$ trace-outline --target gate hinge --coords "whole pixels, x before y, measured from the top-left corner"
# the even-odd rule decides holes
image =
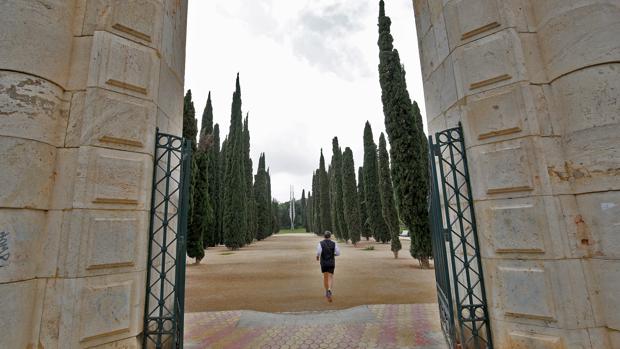
[[[444,240],[447,242],[451,241],[450,240],[450,231],[449,229],[445,229],[443,230]]]
[[[440,156],[440,149],[439,144],[432,144],[431,148],[433,156]]]

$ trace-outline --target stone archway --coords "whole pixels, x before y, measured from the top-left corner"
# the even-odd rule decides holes
[[[560,1],[506,0],[414,0],[429,125],[431,133],[463,121],[471,160],[473,190],[480,232],[495,344],[501,348],[620,348],[620,268],[617,227],[620,207],[618,98],[620,94],[620,7],[615,0]],[[0,3],[0,162],[0,243],[0,327],[8,334],[0,339],[3,347],[77,348],[111,344],[139,348],[144,300],[146,222],[155,126],[172,134],[180,134],[187,0],[54,0],[36,1],[8,0]],[[103,251],[92,247],[102,243],[111,247]]]

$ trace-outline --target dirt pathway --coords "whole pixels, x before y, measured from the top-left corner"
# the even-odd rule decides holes
[[[389,246],[364,241],[356,248],[350,245],[341,245],[342,255],[337,258],[335,275],[334,302],[330,304],[325,301],[319,264],[315,260],[315,249],[319,238],[311,234],[285,234],[273,236],[234,253],[222,247],[210,248],[200,266],[188,264],[187,272],[185,312],[196,312],[235,310],[253,310],[265,312],[288,312],[344,309],[362,305],[379,304],[397,304],[436,303],[434,270],[419,270],[417,262],[409,256],[409,241],[403,240],[400,259],[394,259]],[[373,245],[376,249],[368,251],[363,248]]]

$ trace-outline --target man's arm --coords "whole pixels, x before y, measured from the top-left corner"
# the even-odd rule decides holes
[[[340,251],[339,247],[337,243],[335,243],[335,256],[339,256],[340,255]]]
[[[320,256],[322,252],[322,248],[320,242],[317,244],[317,248],[316,259],[318,261]]]

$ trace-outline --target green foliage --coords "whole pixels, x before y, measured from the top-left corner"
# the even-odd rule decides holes
[[[223,226],[224,244],[229,248],[234,250],[242,247],[246,244],[247,230],[246,199],[246,180],[244,176],[245,170],[243,152],[244,145],[243,140],[243,127],[241,107],[241,93],[239,79],[237,74],[236,89],[233,95],[230,128],[228,137],[226,167],[224,179],[225,191],[223,203],[224,207],[223,220]]]
[[[379,67],[380,83],[382,91],[382,98],[386,129],[391,147],[390,152],[392,163],[392,175],[399,211],[402,219],[409,228],[412,237],[411,250],[411,255],[426,265],[432,254],[429,221],[427,206],[428,196],[428,167],[427,150],[423,145],[426,141],[421,125],[421,116],[415,105],[413,106],[406,86],[405,71],[400,61],[398,51],[392,46],[393,39],[390,31],[391,21],[389,17],[385,16],[384,1],[380,0],[379,27],[379,37],[378,41],[380,62]]]
[[[253,164],[250,155],[250,143],[249,120],[249,113],[248,113],[244,122],[243,129],[243,147],[244,169],[244,175],[246,183],[245,189],[246,201],[246,211],[247,225],[246,238],[245,240],[246,244],[251,244],[256,237],[257,222],[256,211],[256,206],[254,203],[253,174]]]
[[[301,210],[296,214],[301,217],[301,226],[305,228],[307,228],[307,218],[306,220],[307,203],[305,190],[306,189],[302,190],[301,205]]]
[[[332,159],[331,164],[332,172],[331,176],[332,198],[332,227],[336,236],[342,239],[346,242],[349,238],[346,221],[344,215],[343,187],[342,186],[342,151],[339,145],[338,138],[334,136],[332,143]]]
[[[268,195],[266,165],[265,154],[260,154],[257,172],[255,176],[254,187],[254,196],[256,211],[256,238],[259,240],[263,240],[271,234],[272,230],[271,199]]]
[[[222,166],[220,144],[220,129],[219,124],[215,124],[213,132],[213,145],[209,152],[209,191],[214,213],[214,227],[215,225],[213,241],[214,245],[219,245],[223,243],[222,234]]]
[[[331,207],[330,203],[329,186],[329,178],[325,166],[325,162],[322,150],[321,149],[320,161],[320,165],[318,175],[318,182],[320,194],[320,201],[319,205],[321,230],[323,230],[318,233],[322,235],[324,231],[332,231]]]
[[[347,147],[344,152],[342,162],[342,186],[343,194],[344,216],[346,223],[348,235],[352,243],[355,244],[360,241],[360,237],[362,230],[361,216],[360,201],[358,197],[354,162],[352,150]]]
[[[219,242],[219,208],[220,204],[219,199],[219,131],[219,126],[216,125],[217,131],[216,136],[213,121],[213,111],[210,91],[202,117],[199,148],[201,144],[206,154],[206,169],[199,170],[205,173],[208,183],[208,198],[204,205],[209,205],[208,209],[210,213],[205,233],[203,235],[203,242],[205,247],[216,246]]]
[[[366,208],[368,216],[369,227],[376,241],[385,243],[390,240],[387,226],[383,218],[381,201],[379,187],[377,152],[377,145],[374,143],[372,130],[369,122],[366,122],[364,133],[364,187],[366,198]]]
[[[364,178],[364,172],[363,167],[359,167],[358,172],[358,196],[360,204],[360,215],[362,227],[361,234],[367,241],[372,235],[369,225],[368,221],[368,217],[366,205],[366,200]]]
[[[279,204],[277,200],[273,200],[272,203],[272,225],[273,229],[272,234],[277,234],[280,230],[279,220],[278,216],[279,208]]]
[[[375,246],[373,245],[369,245],[371,246],[366,246],[363,250],[367,251],[371,251],[375,250]]]
[[[305,212],[305,218],[306,224],[305,226],[306,232],[313,232],[313,221],[314,213],[313,215],[314,198],[311,192],[308,192],[308,197]]]
[[[402,248],[399,237],[399,222],[397,210],[395,205],[393,187],[390,172],[389,154],[388,154],[386,141],[383,133],[381,132],[379,146],[379,169],[380,189],[383,217],[389,230],[391,241],[391,249],[393,252],[397,252]]]
[[[313,210],[312,208],[313,216],[313,225],[312,223],[313,232],[318,235],[321,235],[323,231],[321,223],[320,202],[321,197],[320,193],[319,184],[319,170],[316,170],[313,174],[312,187],[312,191],[314,195],[313,198]]]
[[[195,197],[197,177],[197,168],[195,159],[192,159],[191,168],[191,174],[189,206],[188,221],[187,255],[191,258],[196,258],[198,262],[204,257],[203,238],[203,231],[202,221],[194,220],[195,214]],[[195,110],[192,98],[191,90],[188,90],[184,98],[183,121],[183,137],[192,142],[192,149],[194,154],[197,147],[195,146],[197,130],[195,115]]]

